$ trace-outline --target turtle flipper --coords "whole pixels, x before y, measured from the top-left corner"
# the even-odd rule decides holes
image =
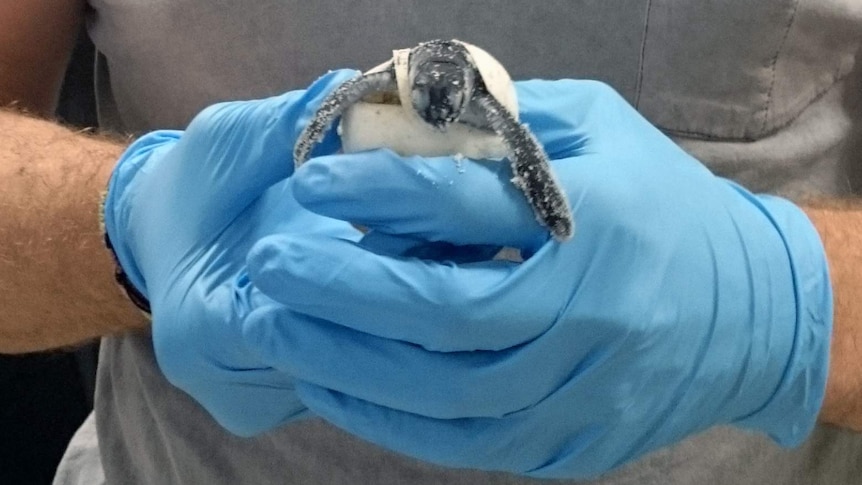
[[[339,117],[351,106],[369,94],[376,92],[389,91],[397,89],[394,70],[391,68],[371,73],[361,74],[345,82],[326,97],[310,121],[305,127],[296,142],[293,153],[295,166],[297,168],[307,161],[312,151],[324,137],[335,120]]]
[[[551,168],[546,152],[527,126],[522,124],[492,95],[485,93],[477,93],[473,100],[487,120],[488,126],[504,140],[509,150],[509,157],[513,174],[512,182],[524,193],[538,221],[548,229],[556,240],[565,241],[571,238],[574,232],[574,221],[567,197]]]

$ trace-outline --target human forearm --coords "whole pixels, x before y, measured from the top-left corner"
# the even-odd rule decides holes
[[[72,345],[92,338],[145,324],[145,320],[121,294],[113,280],[113,264],[103,245],[98,220],[99,198],[115,162],[123,150],[123,144],[85,134],[78,134],[50,122],[0,110],[0,353],[13,353],[33,351]]]
[[[862,431],[862,272],[862,201],[835,201],[809,204],[802,206],[821,236],[829,262],[834,295],[834,318],[828,384],[819,419],[823,422]]]

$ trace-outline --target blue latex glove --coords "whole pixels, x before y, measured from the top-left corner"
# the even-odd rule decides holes
[[[347,223],[322,217],[302,209],[292,196],[292,150],[295,139],[325,95],[332,89],[356,73],[352,71],[338,71],[323,77],[307,89],[260,101],[222,103],[206,109],[194,119],[185,132],[160,131],[145,135],[128,148],[111,177],[105,208],[106,229],[120,261],[131,282],[151,302],[153,342],[158,363],[169,380],[200,402],[222,425],[236,434],[251,435],[308,413],[294,392],[292,377],[269,368],[246,348],[241,337],[243,321],[251,316],[263,319],[276,305],[255,289],[246,276],[246,255],[253,241],[268,234],[313,233],[356,239],[359,233]],[[337,137],[330,137],[320,148],[334,152],[339,148]]]
[[[317,319],[302,323],[274,318],[247,321],[244,334],[266,363],[298,377],[298,394],[310,409],[340,427],[390,449],[449,466],[511,471],[544,477],[591,477],[717,424],[728,423],[766,433],[782,445],[798,445],[812,429],[824,391],[831,326],[831,293],[823,250],[815,230],[799,209],[783,199],[754,195],[714,175],[658,131],[607,86],[589,81],[530,82],[517,85],[523,118],[545,146],[573,206],[576,228],[573,240],[562,244],[551,241],[513,185],[507,164],[399,157],[386,150],[318,158],[294,174],[297,200],[314,212],[363,224],[391,238],[520,247],[528,256],[525,262],[490,261],[462,263],[393,256],[376,245],[375,249],[324,235],[279,234],[263,239],[250,251],[249,275],[262,291],[293,310]]]

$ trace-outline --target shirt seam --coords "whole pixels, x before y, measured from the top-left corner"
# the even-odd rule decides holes
[[[795,0],[789,17],[786,25],[782,39],[771,61],[771,73],[770,84],[767,92],[766,107],[765,105],[763,120],[760,132],[765,132],[769,123],[774,97],[774,91],[777,75],[777,67],[778,61],[787,43],[792,26],[794,24],[797,14],[800,0]]]
[[[642,39],[638,63],[638,70],[634,100],[635,109],[638,109],[642,91],[644,73],[645,57],[647,41],[649,31],[650,17],[652,4],[652,0],[647,0],[645,12]]]

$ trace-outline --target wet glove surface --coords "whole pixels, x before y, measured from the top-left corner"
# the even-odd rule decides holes
[[[128,149],[113,172],[105,207],[106,228],[118,257],[132,284],[150,300],[153,318],[152,330],[156,359],[167,378],[202,404],[221,424],[236,434],[251,435],[304,415],[307,411],[296,397],[292,377],[269,367],[247,348],[241,337],[242,324],[249,316],[267,314],[276,304],[256,290],[246,277],[246,253],[255,240],[268,234],[315,233],[335,237],[356,238],[358,234],[349,224],[316,215],[300,207],[293,198],[291,153],[295,139],[325,95],[356,72],[339,70],[321,78],[306,91],[295,91],[266,100],[222,103],[206,109],[193,120],[186,131],[158,131],[143,136]],[[338,139],[333,136],[322,144],[321,150],[337,151]]]
[[[766,433],[782,445],[798,445],[813,427],[825,386],[831,319],[831,294],[824,255],[816,232],[800,209],[781,199],[756,195],[712,174],[652,126],[605,84],[576,81],[517,83],[522,117],[544,145],[572,205],[576,225],[574,239],[565,243],[552,242],[514,186],[506,163],[399,157],[386,150],[321,157],[306,164],[293,176],[296,199],[308,209],[326,216],[358,222],[372,229],[364,245],[323,234],[279,233],[264,238],[252,248],[249,259],[250,278],[264,293],[291,309],[244,321],[244,336],[265,363],[299,379],[296,388],[303,403],[325,419],[368,440],[412,456],[449,466],[510,471],[545,477],[591,477],[717,424],[730,423]],[[396,252],[400,240],[405,248],[422,241],[518,247],[527,256],[523,264],[504,261],[461,262],[415,258]]]

